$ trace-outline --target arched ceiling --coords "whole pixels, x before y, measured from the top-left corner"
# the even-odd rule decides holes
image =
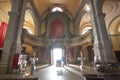
[[[45,12],[45,11],[54,6],[59,6],[66,10],[67,10],[71,13],[73,17],[75,17],[78,11],[80,5],[83,0],[73,0],[75,1],[71,0],[32,0],[35,5],[35,9],[36,8],[38,13],[40,16],[44,14]],[[3,21],[8,22],[9,18],[8,12],[11,10],[11,1],[13,0],[0,0],[0,21]],[[117,3],[115,6],[115,3],[112,3],[115,1],[110,1],[109,3],[109,0],[104,4],[103,8],[103,12],[107,14],[108,15],[111,15],[113,11],[114,11],[117,9],[117,5],[116,7]],[[81,26],[86,23],[90,22],[89,15],[90,14],[86,14],[82,17],[80,26]],[[27,15],[28,13],[27,19],[26,17],[25,22],[29,23],[30,24],[34,23],[32,22],[34,21],[30,19],[32,19],[30,15],[29,17],[29,13],[26,12]],[[115,0],[118,1],[120,0]],[[109,16],[107,17],[110,18]]]
[[[72,17],[76,17],[75,16],[77,13],[79,7],[82,0],[74,0],[76,1],[70,0],[32,0],[35,6],[35,8],[36,8],[39,15],[40,16],[41,16],[50,8],[55,6],[60,7],[63,9],[65,10],[63,11],[67,11],[70,13],[67,15],[72,15]],[[8,23],[9,19],[9,17],[8,12],[11,11],[11,1],[13,0],[0,0],[0,21],[4,21]],[[34,22],[31,20],[31,16],[27,15],[27,19],[25,19],[25,22],[32,24]],[[25,14],[30,14],[28,13],[27,13]]]
[[[11,10],[11,5],[10,0],[0,0],[0,21],[8,22],[9,19],[8,12],[9,11]]]
[[[28,10],[26,10],[24,19],[25,21],[24,22],[24,26],[22,26],[30,31],[31,32],[28,32],[34,35],[35,31],[35,27],[33,17],[31,14],[31,12],[28,8]]]
[[[120,34],[120,16],[114,19],[109,27],[109,31],[111,35],[115,35]]]
[[[33,0],[34,3],[36,8],[39,13],[40,16],[44,14],[43,13],[47,10],[49,10],[47,9],[53,6],[53,5],[63,7],[61,8],[65,8],[64,9],[69,11],[73,17],[76,15],[79,8],[79,6],[82,0],[73,0],[75,1],[71,0]]]

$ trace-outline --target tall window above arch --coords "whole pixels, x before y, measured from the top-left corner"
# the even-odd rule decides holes
[[[57,12],[55,11],[63,12],[62,8],[58,7],[54,7],[52,10],[52,12]]]

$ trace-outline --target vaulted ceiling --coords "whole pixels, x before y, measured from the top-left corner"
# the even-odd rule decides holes
[[[73,0],[75,1],[71,0],[29,0],[32,1],[35,6],[36,9],[40,17],[41,16],[45,15],[45,13],[54,7],[61,7],[64,11],[68,12],[68,15],[72,15],[72,18],[76,18],[74,17],[78,14],[79,8],[82,8],[80,7],[82,4],[81,5],[82,1],[86,1],[84,0]],[[107,14],[105,15],[109,15],[107,16],[105,17],[107,18],[105,18],[107,22],[106,21],[107,25],[111,22],[110,21],[109,16],[111,16],[114,12],[119,10],[118,5],[120,3],[115,3],[118,1],[120,1],[120,0],[106,0],[106,1],[103,7],[103,12]],[[11,11],[11,1],[13,0],[0,0],[0,21],[3,21],[8,23],[9,19],[9,17],[8,12]],[[31,16],[32,18],[31,14],[29,17],[29,11],[26,11],[26,15],[25,19],[26,23],[27,23],[34,27],[33,19],[32,21],[31,18],[32,20]],[[85,14],[82,18],[81,20],[82,24],[79,25],[82,26],[82,25],[87,23],[90,22],[90,18],[89,14]]]
[[[45,15],[47,11],[48,11],[54,7],[61,7],[65,13],[66,12],[69,16],[70,14],[71,18],[74,18],[76,15],[78,11],[80,4],[82,0],[73,0],[75,1],[71,0],[31,0],[33,3],[39,15],[40,17],[41,15],[41,17]],[[9,19],[9,17],[8,12],[11,11],[11,4],[12,0],[0,0],[0,21],[3,21],[8,23]],[[33,24],[34,27],[33,21],[29,19],[31,19],[31,14],[30,16],[28,15],[27,15],[27,19],[25,16],[26,19],[25,19],[27,23]],[[29,14],[27,10],[26,12],[27,13],[25,14]]]
[[[0,0],[0,21],[3,21],[8,22],[9,19],[8,12],[9,11],[11,10],[11,5],[10,0]]]
[[[82,0],[73,0],[75,1],[71,0],[33,0],[34,3],[38,12],[39,12],[39,15],[45,15],[43,14],[51,8],[56,7],[61,7],[64,11],[68,11],[70,15],[72,15],[74,17],[76,15],[79,8],[80,4]]]

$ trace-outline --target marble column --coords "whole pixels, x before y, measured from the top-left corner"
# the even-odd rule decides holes
[[[90,0],[91,13],[92,17],[91,17],[93,25],[93,29],[94,43],[94,48],[95,56],[98,56],[98,60],[103,64],[101,65],[105,67],[107,65],[104,63],[109,62],[113,62],[112,54],[112,50],[111,43],[109,39],[109,37],[107,33],[105,22],[105,18],[104,20],[105,15],[102,11],[102,8],[103,4],[102,0]]]
[[[19,53],[17,54],[21,53],[21,40],[20,42],[21,36],[20,38],[21,34],[21,28],[19,27],[22,27],[22,24],[24,20],[23,21],[23,17],[24,13],[23,15],[23,10],[25,6],[26,0],[21,0],[23,1],[19,0],[13,0],[12,3],[12,9],[9,13],[10,18],[9,20],[8,29],[6,34],[6,38],[4,44],[3,51],[0,64],[0,73],[12,73],[12,69],[13,59],[15,53]]]

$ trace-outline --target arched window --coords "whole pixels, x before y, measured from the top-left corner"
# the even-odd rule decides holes
[[[93,28],[91,27],[87,27],[82,30],[82,35],[83,35],[89,30]]]
[[[29,34],[33,34],[32,30],[28,27],[24,26],[22,27],[27,30]]]
[[[52,12],[57,12],[55,11],[63,12],[63,10],[59,7],[54,7],[52,10]]]

